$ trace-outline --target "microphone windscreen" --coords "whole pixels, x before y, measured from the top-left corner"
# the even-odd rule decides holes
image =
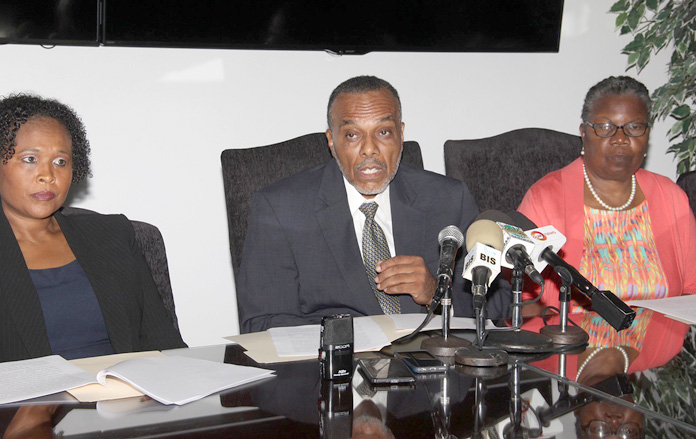
[[[474,221],[481,220],[490,220],[494,222],[501,222],[507,224],[511,224],[511,218],[501,211],[497,210],[486,210],[478,215]]]
[[[450,239],[454,240],[457,244],[457,248],[461,247],[464,242],[464,238],[463,234],[459,228],[453,225],[451,225],[446,227],[439,233],[438,237],[438,241],[441,246],[445,241]]]
[[[535,224],[528,218],[523,214],[517,211],[512,211],[507,214],[512,222],[510,224],[518,227],[525,231],[528,230],[536,229],[537,225]]]
[[[501,252],[503,248],[503,234],[501,228],[497,225],[495,221],[488,219],[480,219],[473,222],[467,230],[466,239],[466,247],[469,252],[477,242],[493,248]]]

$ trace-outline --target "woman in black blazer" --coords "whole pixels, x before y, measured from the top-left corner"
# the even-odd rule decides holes
[[[143,256],[140,252],[131,223],[123,215],[84,215],[64,216],[59,213],[71,186],[90,174],[89,145],[82,122],[72,109],[61,103],[36,96],[19,94],[7,97],[0,102],[0,362],[58,354],[68,359],[142,350],[184,347],[185,343],[169,318]]]

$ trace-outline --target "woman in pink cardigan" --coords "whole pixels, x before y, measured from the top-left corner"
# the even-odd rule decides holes
[[[610,290],[623,300],[650,299],[696,293],[696,223],[685,193],[668,178],[640,169],[647,151],[650,130],[649,119],[650,97],[644,85],[630,77],[610,77],[593,86],[586,95],[580,128],[583,145],[579,158],[564,168],[546,175],[529,189],[518,210],[539,226],[552,225],[568,238],[559,254],[600,290]],[[637,317],[629,329],[617,332],[575,295],[570,307],[571,318],[590,334],[589,347],[582,355],[569,357],[566,374],[572,379],[590,356],[599,362],[630,364],[630,373],[664,364],[680,351],[688,326],[642,308],[637,309]],[[539,315],[544,306],[559,306],[557,277],[547,269],[544,295],[534,310],[525,309],[525,315]],[[524,329],[536,331],[544,324],[539,316],[525,319]],[[532,293],[524,298],[537,297]]]

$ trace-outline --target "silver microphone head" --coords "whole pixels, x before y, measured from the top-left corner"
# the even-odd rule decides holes
[[[441,246],[445,240],[452,239],[457,243],[457,248],[461,247],[464,242],[464,236],[462,232],[461,232],[459,228],[453,225],[449,225],[440,232],[438,236],[438,241]]]

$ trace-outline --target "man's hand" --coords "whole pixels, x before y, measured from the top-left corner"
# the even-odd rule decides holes
[[[376,270],[378,274],[375,280],[379,289],[389,294],[407,294],[411,295],[414,301],[421,305],[429,305],[432,301],[436,287],[436,281],[430,272],[422,257],[401,255],[393,257],[385,261],[379,262],[376,266]]]

